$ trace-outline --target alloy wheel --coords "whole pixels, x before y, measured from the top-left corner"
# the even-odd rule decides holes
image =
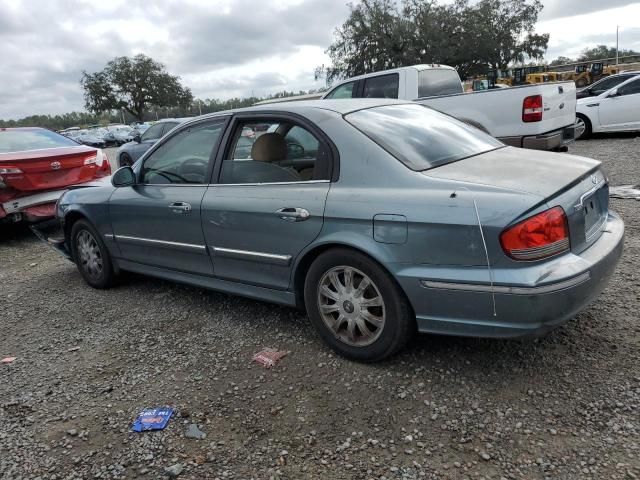
[[[362,347],[374,343],[380,336],[384,328],[386,317],[385,303],[379,290],[371,278],[358,269],[347,266],[337,266],[327,271],[322,277],[318,285],[317,299],[321,317],[324,323],[339,340],[350,346]]]
[[[103,272],[103,261],[100,249],[93,235],[88,230],[82,230],[77,237],[77,250],[79,254],[82,268],[88,276],[94,279],[100,278]]]

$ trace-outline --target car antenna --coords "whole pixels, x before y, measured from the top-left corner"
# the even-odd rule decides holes
[[[479,210],[477,204],[474,194],[466,187],[462,186],[460,189],[468,191],[472,196],[474,208],[477,220],[485,255],[488,273],[489,273],[491,293],[492,297],[493,315],[495,318],[497,315],[496,302],[495,295],[493,273],[491,268],[490,263],[487,246],[479,214]],[[450,198],[455,198],[458,196],[455,190],[450,196]]]

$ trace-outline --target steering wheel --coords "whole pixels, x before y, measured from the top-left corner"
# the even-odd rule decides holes
[[[300,158],[304,157],[305,151],[304,147],[297,143],[289,142],[287,143],[288,157],[289,159]]]

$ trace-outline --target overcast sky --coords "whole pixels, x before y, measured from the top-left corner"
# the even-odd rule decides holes
[[[314,81],[313,68],[329,61],[324,52],[331,41],[334,29],[342,23],[348,14],[347,0],[182,0],[0,0],[0,119],[18,118],[32,114],[54,114],[84,109],[79,79],[82,70],[95,71],[103,68],[106,62],[116,56],[144,53],[164,63],[170,72],[179,75],[196,97],[222,99],[253,94],[260,96],[279,91],[317,88],[323,84]],[[619,0],[542,0],[545,6],[536,31],[552,34],[546,58],[553,59],[559,55],[576,56],[585,47],[603,43],[615,46],[616,24],[620,25],[620,48],[640,50],[640,2]]]

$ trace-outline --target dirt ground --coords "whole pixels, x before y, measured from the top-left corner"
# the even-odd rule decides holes
[[[627,232],[624,256],[606,292],[591,306],[567,324],[539,340],[486,340],[420,335],[399,355],[381,364],[363,365],[334,356],[320,341],[302,311],[127,274],[116,288],[106,291],[93,290],[83,282],[74,265],[41,244],[24,227],[0,226],[0,357],[18,357],[12,364],[0,364],[0,479],[178,478],[263,479],[635,479],[640,478],[640,217],[638,200],[612,200],[612,208],[624,216]],[[640,137],[601,137],[577,143],[570,152],[603,160],[613,185],[640,183]],[[164,431],[146,433],[131,433],[131,424],[143,407],[172,406],[177,410]],[[275,368],[268,370],[250,362],[252,355],[265,346],[291,351]],[[203,439],[186,438],[185,433],[194,424],[207,435]]]

